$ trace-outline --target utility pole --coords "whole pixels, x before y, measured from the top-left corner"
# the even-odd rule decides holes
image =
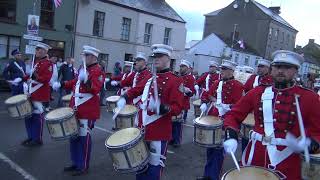
[[[233,50],[234,42],[235,38],[235,34],[238,24],[234,24],[233,36],[232,37],[231,49]]]

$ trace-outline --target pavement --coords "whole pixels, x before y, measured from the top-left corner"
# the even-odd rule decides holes
[[[50,138],[46,125],[44,125],[43,146],[39,147],[28,148],[20,145],[21,141],[26,138],[26,133],[24,124],[24,120],[16,120],[9,117],[4,104],[5,99],[11,96],[9,93],[1,92],[0,95],[0,143],[0,180],[18,180],[22,179],[35,180],[68,180],[72,179],[83,180],[87,179],[104,180],[108,179],[117,180],[135,180],[135,174],[123,174],[116,172],[113,168],[111,159],[104,144],[107,137],[113,133],[112,128],[113,126],[112,113],[106,111],[106,106],[101,106],[101,119],[98,120],[92,134],[92,150],[89,174],[78,177],[73,177],[68,174],[62,172],[63,167],[70,164],[69,149],[69,141],[55,141]],[[169,147],[167,155],[166,166],[163,172],[162,180],[193,180],[202,175],[206,159],[206,149],[198,146],[193,143],[193,108],[189,112],[187,121],[183,129],[183,140],[182,145],[178,148]],[[224,164],[224,171],[228,170],[235,167],[230,157],[226,157]],[[106,98],[114,93],[112,92],[107,92]],[[54,102],[50,105],[53,107],[56,102]],[[239,152],[236,155],[239,160]]]

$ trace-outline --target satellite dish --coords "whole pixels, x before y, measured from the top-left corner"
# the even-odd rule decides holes
[[[245,0],[245,3],[249,3],[251,1],[249,0]]]
[[[238,4],[235,3],[233,6],[234,9],[237,9],[238,8]]]

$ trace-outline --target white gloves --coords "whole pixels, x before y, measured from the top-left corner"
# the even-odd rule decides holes
[[[117,86],[119,83],[118,82],[113,80],[112,82],[111,80],[111,85],[113,86]]]
[[[158,104],[153,97],[154,96],[151,96],[149,102],[148,106],[148,110],[155,112],[157,109],[158,108],[160,107],[159,101]]]
[[[106,83],[110,81],[110,78],[105,78],[105,81]]]
[[[78,76],[79,80],[85,83],[87,82],[88,78],[88,76],[86,72],[82,69],[81,69]]]
[[[13,83],[16,83],[17,84],[21,82],[22,80],[22,78],[18,77],[19,78],[15,78],[13,81]]]
[[[232,110],[230,109],[230,105],[228,104],[221,104],[222,108],[227,111],[228,111]]]
[[[59,90],[59,89],[61,86],[60,82],[54,82],[52,86],[52,87],[55,91]]]
[[[200,107],[200,110],[203,112],[205,112],[207,109],[208,108],[206,103],[202,103]]]
[[[223,146],[226,153],[231,154],[231,152],[234,153],[236,152],[237,146],[238,144],[236,140],[231,138],[232,139],[229,139],[223,142]]]
[[[311,143],[311,140],[308,138],[296,138],[293,134],[289,133],[287,133],[286,137],[287,145],[290,149],[297,153],[303,152],[305,147],[309,147]]]
[[[192,92],[190,88],[186,87],[184,87],[184,93],[188,93]]]
[[[125,107],[126,103],[126,102],[125,98],[121,97],[117,102],[117,106],[119,109],[123,109]]]
[[[194,86],[194,87],[197,92],[199,90],[199,86],[197,85]]]

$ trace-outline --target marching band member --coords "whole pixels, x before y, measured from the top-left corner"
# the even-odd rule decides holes
[[[129,81],[133,79],[135,72],[133,70],[133,64],[134,63],[125,61],[124,63],[123,72],[121,76],[115,76],[111,77],[111,85],[113,86],[117,86],[123,81],[127,79],[127,81]],[[124,93],[124,92],[129,86],[120,86],[120,88],[117,92],[117,96],[118,94],[119,96]]]
[[[16,49],[11,52],[12,57],[13,56],[14,56],[14,60],[9,63],[8,64],[4,69],[3,74],[4,79],[9,83],[11,90],[12,95],[24,94],[24,85],[23,78],[26,74],[26,68],[25,64],[23,60],[23,56],[19,49]]]
[[[260,85],[264,85],[267,86],[272,84],[272,78],[269,73],[270,69],[270,63],[272,63],[268,60],[262,59],[258,61],[257,68],[257,74],[255,75],[256,74],[251,75],[244,85],[245,91],[246,93],[250,90]]]
[[[162,169],[165,165],[164,164],[168,141],[172,139],[172,116],[175,116],[181,113],[183,102],[183,94],[179,91],[179,87],[183,87],[181,78],[178,77],[170,71],[170,59],[173,49],[169,46],[161,44],[156,44],[151,47],[152,49],[154,60],[154,66],[157,72],[153,76],[152,78],[148,79],[146,84],[142,86],[137,86],[134,90],[142,95],[141,99],[142,103],[139,112],[139,127],[145,129],[145,139],[150,147],[151,156],[147,170],[140,172],[136,175],[136,180],[159,180],[161,177]],[[123,108],[126,102],[125,98],[130,98],[131,95],[130,90],[116,103],[119,108]]]
[[[200,93],[199,91],[201,90],[203,92],[207,92],[212,85],[215,81],[220,79],[220,75],[217,73],[217,69],[218,69],[219,65],[218,63],[214,61],[210,61],[209,68],[209,72],[207,72],[200,76],[196,81],[195,90],[198,92],[196,93]],[[202,87],[202,89],[199,88]]]
[[[201,100],[203,103],[200,108],[202,112],[208,111],[208,115],[217,116],[223,118],[225,114],[230,110],[232,105],[236,103],[242,97],[243,91],[243,85],[238,81],[234,79],[233,75],[236,65],[235,63],[229,60],[224,60],[220,67],[221,77],[220,81],[217,81],[212,85],[207,93],[203,94]],[[223,147],[219,147],[215,148],[207,148],[207,160],[205,168],[204,177],[198,179],[204,179],[209,178],[212,180],[219,180],[220,175],[222,168],[224,158],[224,154]],[[207,104],[211,102],[215,104],[212,109],[208,109]]]
[[[182,92],[184,95],[182,118],[185,122],[186,120],[188,111],[190,108],[190,97],[194,96],[195,90],[194,88],[195,80],[192,74],[190,73],[189,68],[192,66],[190,62],[186,60],[181,60],[180,67],[180,73],[181,77],[183,80],[183,86]],[[172,125],[173,130],[172,133],[173,138],[171,142],[170,143],[175,147],[176,147],[180,146],[182,138],[182,131],[183,125],[182,127],[182,122],[173,122]],[[175,118],[179,118],[177,117],[172,117]]]
[[[226,139],[224,143],[224,148],[227,153],[235,152],[237,148],[237,143],[239,128],[241,123],[250,112],[254,111],[255,123],[253,131],[250,134],[250,141],[243,154],[242,165],[251,165],[274,169],[280,171],[286,176],[288,180],[296,180],[301,179],[301,164],[300,153],[307,147],[310,153],[314,153],[319,151],[320,134],[320,125],[318,122],[320,118],[320,112],[318,108],[320,105],[316,93],[298,86],[294,82],[294,78],[304,59],[300,55],[290,51],[280,50],[273,53],[273,60],[271,64],[271,75],[274,82],[272,86],[259,86],[247,93],[232,109],[225,117],[224,124],[226,135]],[[307,138],[298,138],[302,135],[299,129],[298,114],[301,113]]]
[[[99,119],[100,115],[99,93],[103,85],[105,77],[97,60],[100,50],[90,46],[83,46],[83,55],[85,59],[85,65],[80,68],[78,77],[70,81],[66,81],[61,84],[57,81],[54,85],[54,88],[57,89],[61,87],[68,89],[73,89],[73,95],[70,102],[70,107],[75,108],[76,117],[79,121],[80,126],[79,131],[79,135],[70,139],[71,166],[65,167],[64,170],[66,172],[72,172],[72,176],[77,176],[82,175],[88,173],[89,164],[91,151],[91,131],[94,127],[95,121]]]
[[[39,42],[36,46],[34,66],[32,67],[31,74],[31,78],[28,74],[23,78],[29,82],[29,92],[31,101],[34,108],[31,117],[25,118],[25,121],[28,137],[29,138],[22,142],[22,145],[31,147],[34,146],[38,146],[43,144],[42,140],[42,136],[44,119],[44,108],[43,103],[50,101],[50,87],[49,82],[52,76],[53,70],[53,64],[49,60],[47,56],[47,51],[51,48],[49,45]]]

